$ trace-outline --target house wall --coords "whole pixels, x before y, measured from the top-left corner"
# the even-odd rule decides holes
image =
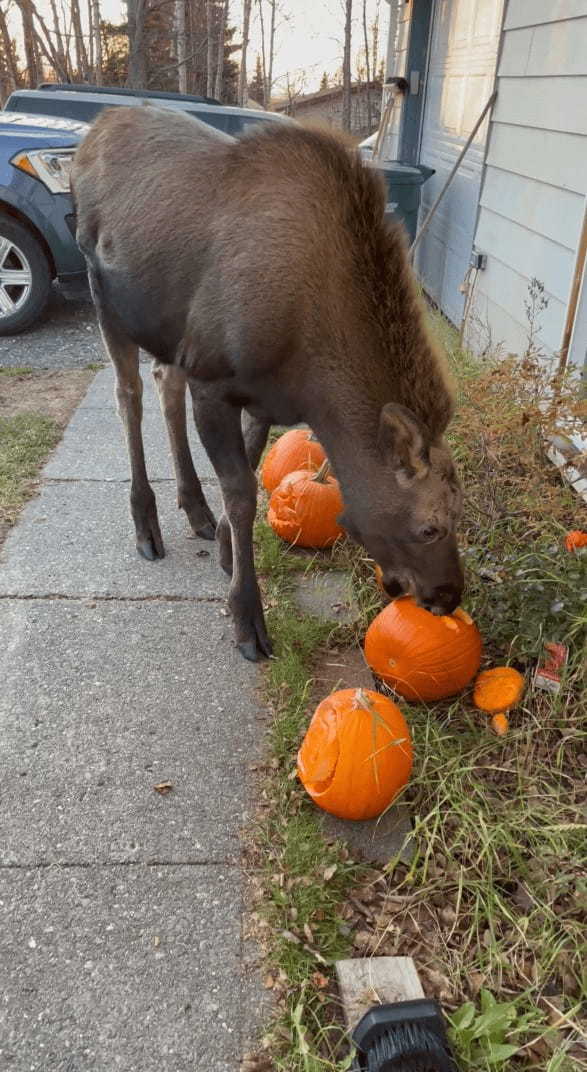
[[[587,193],[587,0],[509,0],[504,16],[502,49],[497,78],[498,99],[493,111],[474,247],[487,255],[487,269],[478,275],[466,339],[476,351],[501,344],[505,352],[520,352],[526,347],[528,328],[525,309],[530,281],[534,277],[544,284],[548,306],[540,316],[540,340],[548,355],[560,348]]]
[[[296,102],[293,114],[297,120],[308,120],[314,122],[322,122],[337,128],[342,129],[342,92],[321,100],[317,99],[305,101],[301,100]],[[380,90],[372,87],[371,94],[371,129],[368,123],[367,98],[365,90],[353,92],[351,100],[351,133],[359,137],[365,137],[377,129],[380,120],[381,98]]]

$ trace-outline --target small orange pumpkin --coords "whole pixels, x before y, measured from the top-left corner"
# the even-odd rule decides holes
[[[265,457],[262,468],[261,474],[263,485],[269,493],[273,492],[285,476],[292,472],[305,469],[316,470],[325,462],[326,456],[322,447],[310,429],[291,429],[278,438],[272,445]]]
[[[407,782],[412,768],[413,753],[408,726],[399,708],[389,699],[371,690],[345,689],[334,692],[320,703],[313,716],[298,754],[298,776],[315,803],[326,811],[345,819],[360,820],[374,818],[386,809]]]
[[[364,648],[366,660],[374,673],[408,700],[433,701],[453,695],[468,685],[480,668],[482,641],[478,630],[469,615],[459,608],[452,615],[436,616],[416,605],[411,596],[394,599],[374,620],[367,631]]]
[[[476,679],[473,696],[473,700],[476,707],[490,714],[504,713],[518,703],[524,691],[524,676],[513,668],[503,666],[494,668],[481,672]]]
[[[343,509],[343,503],[338,482],[330,473],[327,460],[316,473],[300,470],[286,475],[270,497],[267,520],[278,536],[289,544],[310,548],[329,548],[344,532],[336,519]]]
[[[567,533],[565,539],[565,549],[570,552],[575,551],[587,546],[587,532],[580,530],[572,530]]]
[[[505,736],[509,729],[509,720],[506,714],[502,712],[494,715],[491,720],[491,724],[494,731],[498,736]]]

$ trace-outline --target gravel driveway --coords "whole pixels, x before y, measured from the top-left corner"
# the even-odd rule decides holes
[[[93,307],[90,302],[67,301],[54,292],[45,319],[23,334],[0,338],[0,367],[27,367],[37,369],[82,369],[91,364],[107,362],[100,336]]]

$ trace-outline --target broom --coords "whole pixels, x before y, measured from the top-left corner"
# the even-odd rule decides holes
[[[426,999],[419,999],[372,1007],[362,1018],[351,1035],[356,1048],[355,1072],[459,1072],[447,1040],[442,1012],[436,1002]]]

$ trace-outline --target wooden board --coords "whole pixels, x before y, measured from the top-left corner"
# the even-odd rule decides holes
[[[335,966],[348,1029],[352,1031],[362,1017],[373,1005],[388,1004],[408,1000],[423,999],[425,995],[412,957],[371,957],[336,961]]]

